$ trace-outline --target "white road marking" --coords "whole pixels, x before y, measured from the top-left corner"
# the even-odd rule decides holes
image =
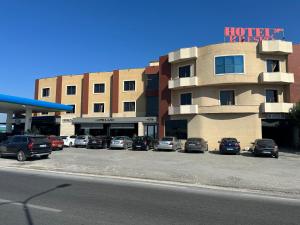
[[[26,204],[27,207],[30,208],[42,210],[51,212],[58,213],[62,212],[62,210],[52,208],[48,207],[42,206],[31,204]],[[0,199],[0,204],[2,203],[6,203],[8,205],[12,205],[24,207],[25,206],[24,203],[20,202],[10,201],[11,200]]]

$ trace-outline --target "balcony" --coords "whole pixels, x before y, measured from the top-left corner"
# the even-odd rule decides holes
[[[265,113],[289,113],[291,108],[292,108],[294,104],[292,103],[263,103],[262,106],[262,112]]]
[[[258,113],[259,111],[259,105],[214,105],[210,106],[200,106],[199,109],[200,113],[203,114],[216,114],[220,113],[221,114],[226,113],[224,114],[231,113]]]
[[[171,52],[168,54],[168,58],[170,64],[171,63],[183,61],[189,59],[193,59],[198,57],[198,51],[197,47],[192,47],[190,48],[183,48],[178,50],[178,51]]]
[[[290,42],[279,40],[264,40],[259,43],[259,49],[260,53],[265,54],[289,54],[293,52],[292,42]]]
[[[293,73],[275,72],[265,72],[261,74],[261,82],[264,83],[288,83],[286,84],[294,83],[294,75]]]
[[[170,106],[168,110],[169,115],[173,115],[190,114],[198,114],[198,105],[182,105],[178,106]]]
[[[198,77],[194,76],[192,77],[176,78],[177,79],[170,80],[168,81],[168,85],[169,89],[174,89],[186,87],[190,87],[197,86],[198,84]]]

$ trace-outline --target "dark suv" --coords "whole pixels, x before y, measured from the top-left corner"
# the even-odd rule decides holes
[[[275,140],[269,139],[256,139],[255,142],[252,143],[252,146],[250,150],[254,155],[255,156],[264,155],[268,155],[276,157],[274,158],[279,158],[278,147],[274,141]]]
[[[3,156],[16,156],[18,161],[24,161],[28,158],[38,157],[43,158],[48,158],[52,151],[51,148],[51,144],[47,138],[43,136],[23,135],[16,135],[1,143],[0,146],[0,157]]]
[[[133,138],[132,150],[144,150],[148,151],[150,149],[154,149],[155,145],[157,145],[157,141],[155,141],[152,137],[146,136],[138,136]]]
[[[219,147],[219,150],[220,154],[240,154],[240,145],[236,138],[222,138],[222,140],[218,142],[220,143]]]
[[[88,150],[90,148],[100,148],[105,149],[110,147],[111,138],[108,136],[94,136],[96,137],[91,137],[88,142],[87,145]]]

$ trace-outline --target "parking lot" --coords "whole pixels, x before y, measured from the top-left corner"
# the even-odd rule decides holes
[[[65,148],[61,151],[54,151],[51,155],[49,159],[39,159],[20,162],[12,158],[0,158],[0,165],[3,167],[12,167],[80,173],[137,178],[182,182],[185,183],[249,189],[256,190],[271,191],[296,195],[300,197],[300,154],[281,152],[279,159],[267,157],[253,157],[249,152],[242,152],[241,155],[221,155],[216,152],[206,152],[203,154],[176,152],[141,151],[73,148]]]

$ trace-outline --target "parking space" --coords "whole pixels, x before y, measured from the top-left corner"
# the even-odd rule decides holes
[[[71,148],[65,148],[61,151],[54,151],[48,160],[33,160],[20,163],[14,159],[0,158],[0,166],[58,171],[104,175],[139,178],[189,183],[196,184],[262,190],[290,193],[300,195],[300,176],[299,172],[300,164],[300,155],[294,153],[282,152],[279,159],[267,157],[253,157],[249,152],[242,152],[241,155],[221,155],[217,152],[193,153],[184,153],[180,151],[167,152],[147,151],[117,150],[97,149]]]

